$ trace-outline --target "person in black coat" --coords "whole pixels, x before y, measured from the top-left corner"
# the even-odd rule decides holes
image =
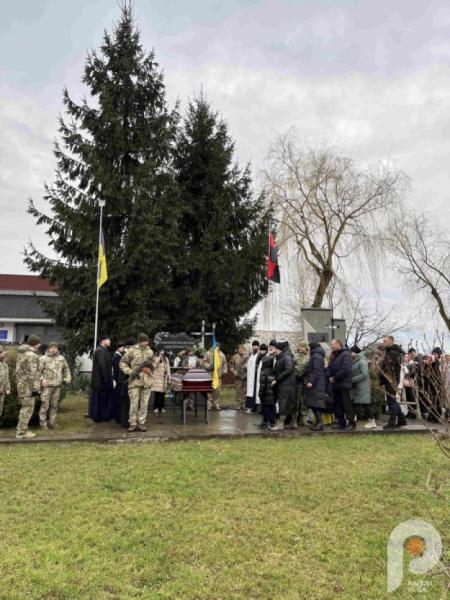
[[[383,340],[385,351],[380,366],[379,382],[384,389],[389,410],[389,420],[383,429],[393,429],[407,425],[407,421],[401,410],[399,403],[397,401],[397,393],[398,385],[400,381],[401,369],[404,353],[401,347],[396,344],[393,336],[386,336]]]
[[[279,423],[271,430],[281,430],[285,429],[285,423],[288,417],[292,419],[291,424],[286,427],[291,428],[297,428],[297,423],[292,418],[296,410],[296,386],[295,363],[292,351],[290,350],[288,341],[280,341],[275,344],[275,350],[276,360],[274,370],[275,376],[275,380],[272,384],[276,389],[277,400],[279,408]]]
[[[334,412],[337,421],[331,427],[335,429],[354,429],[356,428],[354,407],[350,392],[352,385],[352,369],[353,363],[351,354],[348,348],[344,346],[341,340],[333,339],[331,343],[331,347],[334,354],[334,358],[330,362],[328,369],[329,380],[332,385],[332,389],[334,404]]]
[[[267,427],[270,429],[275,426],[276,418],[276,408],[275,410],[276,401],[275,388],[272,384],[275,379],[274,368],[274,356],[265,351],[261,358],[260,364],[259,387],[259,396],[261,404],[263,420],[259,425],[262,429]],[[263,353],[263,345],[261,345],[260,353]]]
[[[316,419],[316,424],[312,429],[315,431],[321,431],[325,428],[322,419],[322,413],[326,408],[326,387],[327,389],[325,370],[325,351],[318,342],[310,342],[309,346],[310,352],[310,358],[305,378],[306,382],[305,406],[313,411]]]
[[[112,396],[113,386],[113,381],[112,362],[111,355],[109,350],[111,343],[110,337],[106,335],[100,337],[99,345],[94,352],[91,379],[91,389],[88,416],[96,422],[109,421],[114,417],[114,405]]]
[[[112,396],[113,402],[114,418],[119,425],[121,422],[121,397],[123,378],[123,374],[119,367],[120,361],[125,352],[125,342],[121,341],[117,343],[112,360],[113,382],[113,387]]]

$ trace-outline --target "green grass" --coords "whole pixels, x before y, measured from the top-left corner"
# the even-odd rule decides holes
[[[447,580],[441,577],[407,575],[403,588],[392,595],[386,593],[386,542],[392,529],[407,518],[420,517],[432,523],[443,535],[448,561],[449,531],[448,497],[435,497],[425,488],[428,473],[448,482],[449,465],[427,436],[335,436],[326,438],[263,439],[122,445],[36,445],[0,447],[0,479],[1,599],[77,600],[171,599],[268,599],[408,599],[413,596],[407,582],[421,578],[428,587],[422,598],[441,598]]]

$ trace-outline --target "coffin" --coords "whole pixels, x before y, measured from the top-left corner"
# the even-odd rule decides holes
[[[205,370],[200,368],[191,368],[186,371],[173,374],[171,378],[172,388],[174,392],[193,393],[207,393],[212,392],[212,374]]]

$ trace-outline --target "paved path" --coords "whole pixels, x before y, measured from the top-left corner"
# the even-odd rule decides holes
[[[256,425],[262,418],[258,415],[229,409],[210,413],[210,424],[205,424],[200,415],[196,418],[193,413],[188,412],[187,424],[183,425],[180,421],[180,416],[169,411],[161,415],[150,413],[147,423],[147,433],[138,432],[130,433],[114,423],[106,423],[96,424],[89,433],[76,433],[60,432],[56,429],[47,435],[39,434],[31,440],[17,440],[14,436],[16,430],[11,430],[11,434],[0,438],[0,444],[22,444],[56,442],[114,442],[118,443],[197,439],[255,437],[290,437],[320,435],[390,435],[426,433],[427,428],[411,419],[408,426],[395,431],[384,431],[380,425],[377,429],[367,430],[360,424],[354,432],[338,432],[327,426],[324,432],[317,433],[313,432],[307,427],[302,427],[297,430],[288,430],[280,432],[271,432],[259,429]]]

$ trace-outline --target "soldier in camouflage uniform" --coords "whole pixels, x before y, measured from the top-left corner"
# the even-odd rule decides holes
[[[245,407],[246,390],[247,370],[247,363],[250,356],[243,345],[240,345],[236,354],[232,358],[230,362],[230,370],[233,374],[235,378],[236,400],[236,410],[243,410]]]
[[[10,394],[10,386],[9,369],[8,365],[6,361],[6,353],[1,345],[0,347],[0,416],[2,415],[3,411],[5,396]]]
[[[297,347],[297,351],[294,355],[295,365],[295,371],[297,383],[297,411],[293,418],[300,427],[303,423],[302,409],[305,380],[310,359],[309,352],[308,342],[304,341],[300,341]]]
[[[220,411],[220,391],[223,377],[228,371],[227,361],[225,355],[220,350],[220,344],[216,343],[219,350],[220,361],[219,370],[219,386],[208,395],[208,407],[218,411]],[[203,366],[205,369],[213,374],[214,368],[214,351],[212,348],[206,352],[203,361]]]
[[[18,400],[21,406],[17,428],[16,437],[20,439],[33,438],[37,434],[28,431],[28,425],[34,410],[35,400],[39,395],[40,391],[39,362],[40,337],[31,334],[25,344],[19,346],[16,367],[16,380]]]
[[[66,360],[59,352],[57,342],[50,342],[46,354],[40,358],[39,365],[41,388],[41,405],[39,415],[40,426],[44,429],[48,428],[53,429],[55,426],[56,417],[60,398],[62,382],[69,384],[71,381],[70,369]]]
[[[128,376],[128,393],[130,401],[129,426],[128,431],[146,431],[145,425],[147,417],[149,399],[151,390],[154,355],[153,351],[149,347],[149,336],[143,333],[138,336],[138,343],[127,350],[127,351],[120,361],[120,368],[123,373]]]

